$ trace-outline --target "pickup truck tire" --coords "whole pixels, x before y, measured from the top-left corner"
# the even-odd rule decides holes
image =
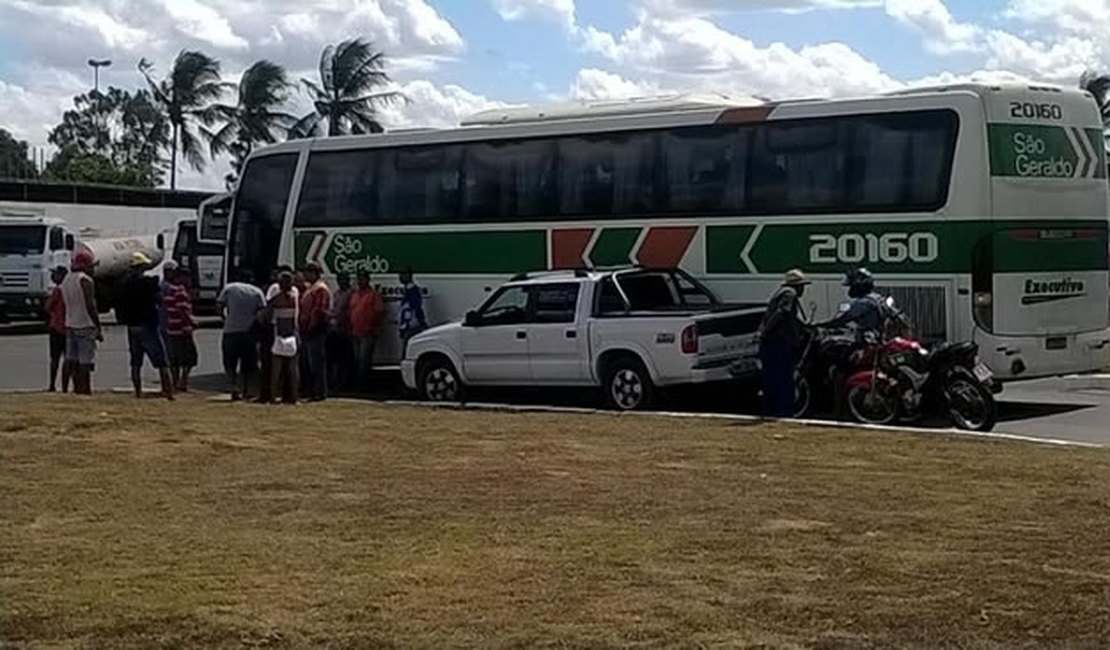
[[[436,402],[461,402],[464,394],[464,385],[461,381],[457,372],[450,360],[441,356],[435,356],[425,361],[421,361],[418,367],[418,381],[417,390],[422,400]]]
[[[653,402],[655,389],[649,373],[641,360],[633,355],[621,355],[606,362],[603,368],[603,387],[606,402],[612,409],[624,411],[647,409]]]

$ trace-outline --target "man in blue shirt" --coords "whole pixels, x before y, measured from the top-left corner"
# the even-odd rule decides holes
[[[422,289],[413,282],[413,272],[411,267],[407,267],[399,273],[399,279],[403,287],[398,322],[399,330],[402,343],[402,359],[409,339],[427,327],[426,317],[424,311]]]

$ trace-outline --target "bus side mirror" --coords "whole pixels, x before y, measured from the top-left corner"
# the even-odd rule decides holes
[[[158,250],[165,250],[165,238],[164,234],[157,234],[156,242],[156,246]]]

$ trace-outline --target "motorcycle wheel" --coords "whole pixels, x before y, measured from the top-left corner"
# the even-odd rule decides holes
[[[795,384],[795,403],[794,418],[802,418],[809,414],[811,407],[812,393],[809,380],[806,376],[797,376]]]
[[[979,382],[963,376],[956,376],[945,386],[944,393],[952,420],[956,427],[963,430],[986,432],[994,428],[997,418],[997,411],[994,398],[988,389]]]
[[[893,421],[897,415],[897,408],[893,400],[879,391],[866,386],[855,386],[850,389],[847,398],[848,406],[853,418],[862,423],[886,425]]]

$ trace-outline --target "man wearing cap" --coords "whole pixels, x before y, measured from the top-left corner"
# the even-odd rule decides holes
[[[770,417],[782,418],[793,417],[795,409],[795,365],[796,349],[800,334],[799,301],[809,283],[801,269],[792,269],[785,274],[783,285],[772,295],[760,327],[760,358],[762,369],[765,414]]]
[[[119,297],[116,307],[116,319],[127,328],[132,383],[136,398],[142,397],[142,384],[141,373],[144,356],[148,358],[153,366],[159,371],[163,395],[169,400],[173,400],[173,385],[168,367],[165,341],[163,336],[160,310],[162,296],[159,279],[145,274],[153,265],[149,257],[141,251],[132,253],[130,273],[121,281]]]
[[[95,296],[94,281],[89,274],[94,264],[93,256],[87,249],[81,249],[74,254],[71,265],[71,271],[61,282],[61,293],[64,305],[66,337],[65,359],[72,371],[74,394],[91,394],[91,375],[94,369],[97,342],[103,340]]]

